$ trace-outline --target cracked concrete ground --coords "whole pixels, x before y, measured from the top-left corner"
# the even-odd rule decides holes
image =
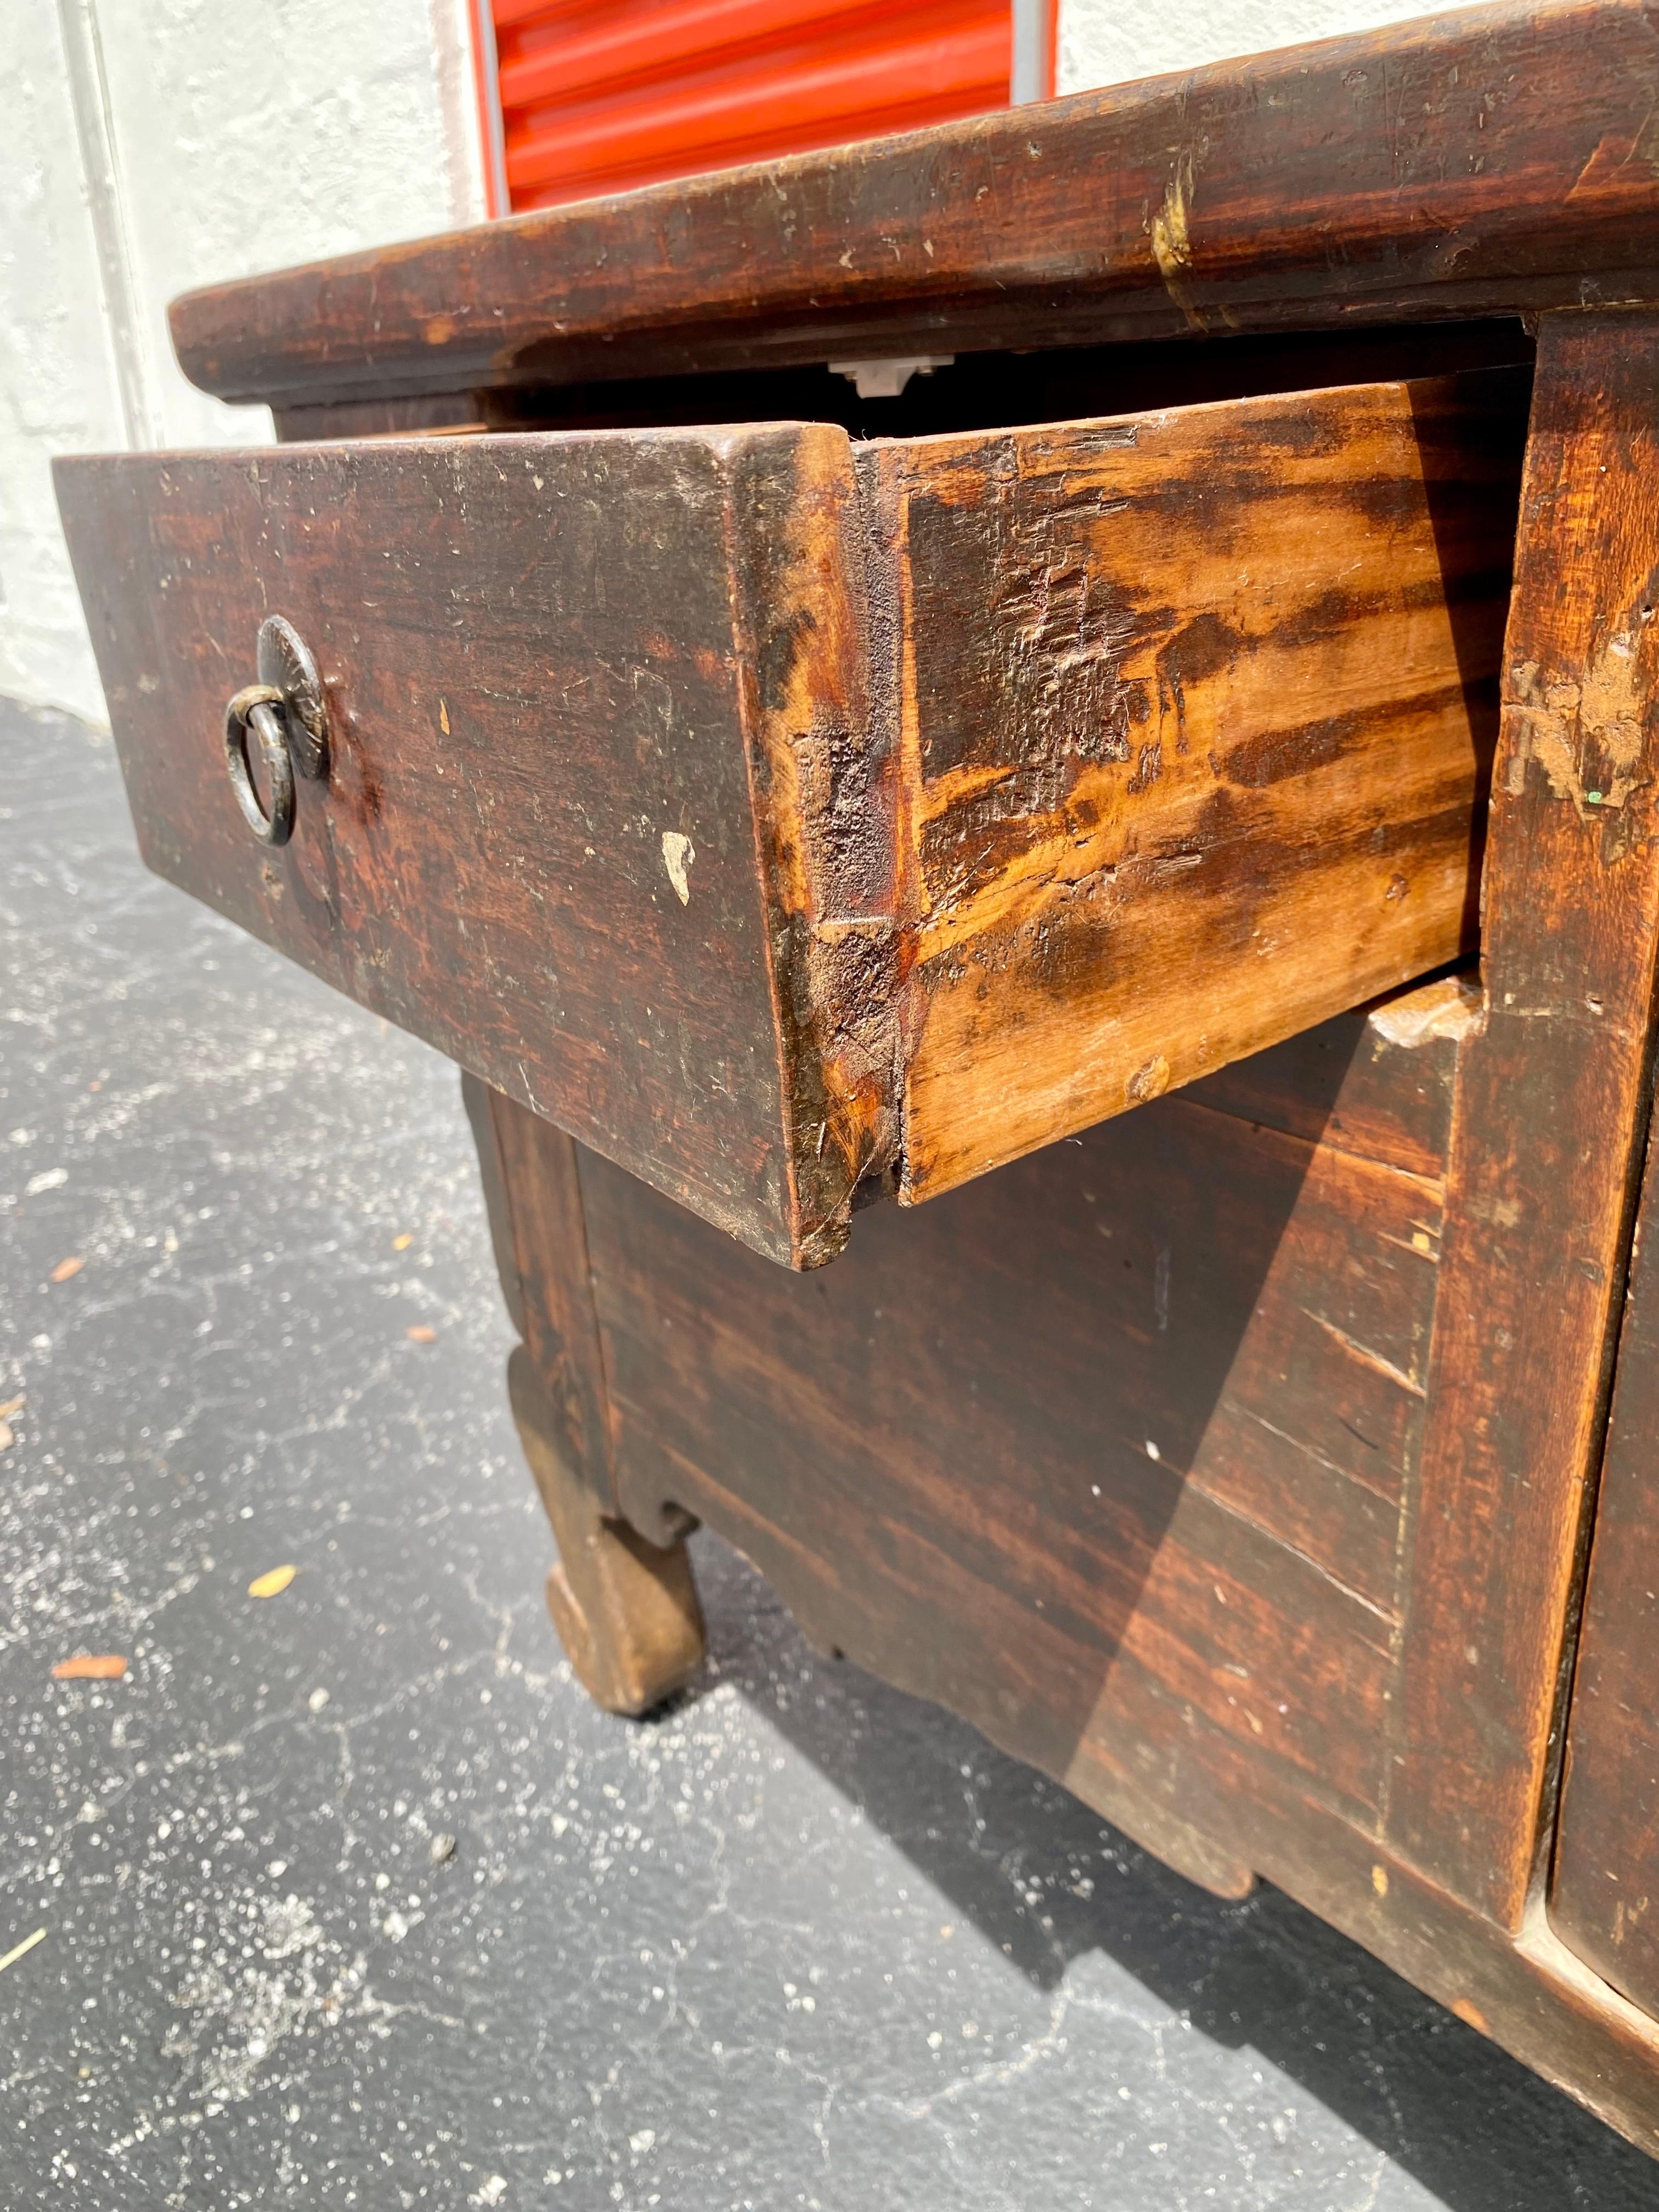
[[[109,743],[74,723],[0,708],[0,1403],[23,1394],[0,1465],[0,1952],[46,1931],[0,1978],[0,2197],[112,2212],[222,2206],[671,2208],[676,2212],[919,2207],[928,2212],[1620,2212],[1659,2203],[1659,2174],[1643,2156],[1277,1893],[1230,1906],[1185,1886],[1066,1796],[948,1717],[811,1656],[765,1585],[709,1536],[696,1540],[712,1645],[706,1676],[672,1710],[641,1726],[597,1713],[561,1662],[540,1600],[550,1545],[507,1418],[501,1370],[507,1343],[453,1070],[141,871]],[[53,1662],[82,1650],[127,1656],[124,1681],[55,1682]],[[250,1599],[249,1580],[284,1563],[299,1573],[280,1596]]]

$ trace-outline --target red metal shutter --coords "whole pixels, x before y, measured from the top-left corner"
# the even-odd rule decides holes
[[[508,205],[516,211],[1000,108],[1010,103],[1015,12],[1031,0],[477,0],[485,66],[493,28],[500,114],[489,113]],[[1049,90],[1047,40],[1032,93]]]

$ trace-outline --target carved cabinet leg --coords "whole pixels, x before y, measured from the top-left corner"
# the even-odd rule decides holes
[[[549,1610],[576,1674],[598,1704],[612,1711],[638,1715],[659,1703],[693,1675],[704,1656],[703,1622],[683,1536],[664,1547],[648,1541],[617,1512],[610,1462],[610,1426],[574,1146],[560,1130],[469,1075],[463,1075],[463,1092],[477,1142],[497,1263],[508,1310],[522,1340],[508,1362],[509,1393],[518,1432],[552,1527],[559,1555],[546,1583]]]

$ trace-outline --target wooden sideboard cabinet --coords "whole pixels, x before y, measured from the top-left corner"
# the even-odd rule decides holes
[[[635,193],[189,295],[172,312],[180,362],[204,391],[274,409],[276,447],[64,459],[58,492],[145,859],[163,874],[461,1064],[509,1310],[512,1407],[557,1539],[549,1607],[580,1679],[611,1708],[640,1712],[696,1675],[704,1633],[684,1538],[705,1519],[759,1563],[817,1645],[964,1714],[1196,1881],[1231,1895],[1267,1876],[1659,2153],[1659,1729],[1649,1687],[1659,1597],[1653,1229],[1642,1245],[1659,940],[1659,43],[1638,6],[1485,8],[888,141]]]

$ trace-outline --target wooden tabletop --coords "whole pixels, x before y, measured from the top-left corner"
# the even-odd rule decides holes
[[[1483,7],[872,143],[684,180],[185,295],[173,307],[173,339],[187,375],[228,400],[297,403],[814,362],[834,357],[1005,349],[1614,304],[1655,296],[1659,261],[1659,33],[1636,0]]]

